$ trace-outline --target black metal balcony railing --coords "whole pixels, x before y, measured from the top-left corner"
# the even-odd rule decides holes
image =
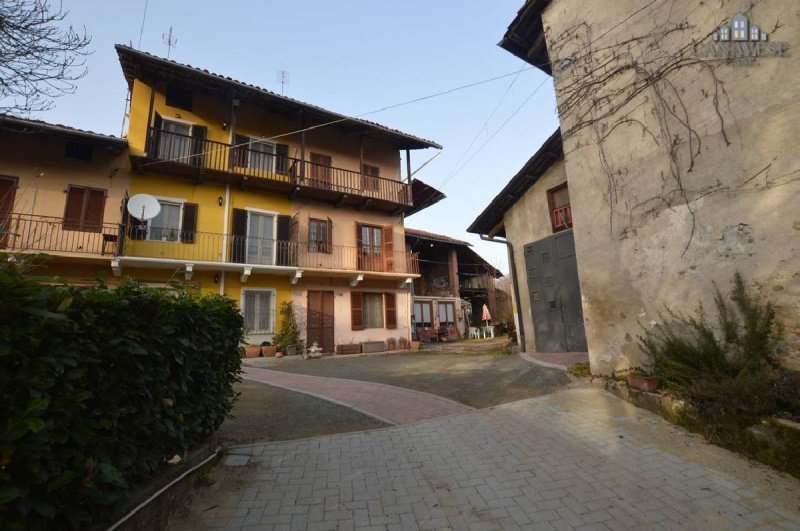
[[[147,151],[148,157],[157,160],[256,178],[292,184],[298,186],[359,196],[405,205],[412,205],[408,185],[396,180],[365,174],[357,171],[327,166],[269,151],[267,145],[257,143],[235,146],[229,144],[151,128],[150,133],[150,144]]]
[[[176,260],[190,262],[212,262],[270,266],[283,266],[316,269],[385,272],[415,274],[419,272],[418,254],[400,251],[386,252],[382,250],[346,246],[287,241],[217,233],[197,232],[188,233],[167,229],[150,228],[142,230],[125,230],[121,256]]]
[[[82,230],[73,230],[75,223],[65,223],[63,218],[12,213],[0,216],[0,251],[12,253],[30,253],[35,252],[108,256],[119,256],[194,262],[209,262],[263,266],[282,266],[312,269],[384,272],[419,274],[418,253],[399,251],[387,252],[381,249],[288,241],[227,234],[185,231],[169,228],[142,228],[110,223],[82,226]]]
[[[40,252],[50,252],[105,255],[116,255],[119,230],[119,225],[114,223],[84,224],[79,227],[74,223],[65,223],[63,218],[12,213],[0,216],[0,251],[19,253]]]

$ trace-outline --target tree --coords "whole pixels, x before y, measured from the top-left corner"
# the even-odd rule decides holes
[[[58,8],[50,6],[49,0],[1,0],[0,5],[0,112],[18,115],[22,115],[51,108],[53,98],[74,92],[76,88],[75,82],[86,74],[85,59],[89,53],[87,47],[91,41],[84,28],[80,33],[72,27],[61,24],[68,14],[59,2]]]

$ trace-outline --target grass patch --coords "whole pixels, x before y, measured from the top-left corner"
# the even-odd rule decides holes
[[[568,372],[576,377],[583,378],[591,376],[590,366],[588,361],[574,364],[568,367]]]

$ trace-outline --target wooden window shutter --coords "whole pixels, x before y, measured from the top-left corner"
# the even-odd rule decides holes
[[[197,224],[198,205],[193,203],[185,203],[183,206],[183,213],[181,237],[181,242],[186,243],[195,243],[195,236]]]
[[[279,215],[277,219],[277,242],[275,242],[277,254],[277,265],[292,265],[291,262],[290,244],[289,242],[291,234],[291,226],[292,218],[287,215]]]
[[[386,329],[397,329],[397,319],[396,296],[394,293],[385,293],[384,297],[385,315]]]
[[[284,175],[289,175],[289,162],[288,158],[289,150],[289,146],[285,144],[276,144],[275,150],[276,156],[276,173]]]
[[[351,326],[352,330],[364,330],[363,307],[363,295],[359,292],[351,292]]]
[[[233,165],[235,166],[245,168],[248,164],[248,160],[249,138],[242,135],[235,135],[234,140],[235,148],[234,146]]]
[[[83,230],[93,232],[100,232],[102,231],[106,194],[105,190],[93,189],[87,189],[87,199],[83,219]]]
[[[382,252],[384,260],[384,271],[391,272],[389,271],[394,271],[394,257],[395,259],[394,250],[393,239],[394,231],[392,225],[382,227],[382,239],[383,247]]]
[[[206,143],[207,133],[207,129],[205,126],[193,125],[191,134],[192,138],[192,150],[191,165],[198,167],[204,167],[205,153],[204,154]]]
[[[327,239],[326,243],[327,245],[326,252],[330,254],[334,251],[332,247],[333,243],[333,223],[331,218],[327,218]]]
[[[63,224],[65,230],[80,230],[83,211],[84,196],[86,191],[86,188],[70,186],[68,189]]]
[[[163,122],[162,118],[160,114],[156,112],[154,116],[153,127],[154,133],[151,137],[151,145],[148,150],[151,158],[158,158],[159,156],[158,150],[160,134],[163,126]]]
[[[247,223],[247,214],[246,210],[233,208],[232,213],[232,217],[231,254],[231,261],[237,263],[244,263],[246,258],[246,245]]]

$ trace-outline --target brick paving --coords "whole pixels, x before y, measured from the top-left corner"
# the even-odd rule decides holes
[[[378,430],[232,448],[233,461],[212,471],[213,486],[200,491],[182,520],[172,522],[172,529],[222,528],[233,529],[548,529],[799,529],[800,482],[706,443],[644,410],[637,409],[598,388],[578,388],[491,408]]]
[[[355,410],[391,424],[406,424],[472,410],[469,406],[444,398],[430,394],[383,384],[354,380],[313,376],[248,367],[243,367],[242,378],[260,382],[311,395],[350,407]]]

